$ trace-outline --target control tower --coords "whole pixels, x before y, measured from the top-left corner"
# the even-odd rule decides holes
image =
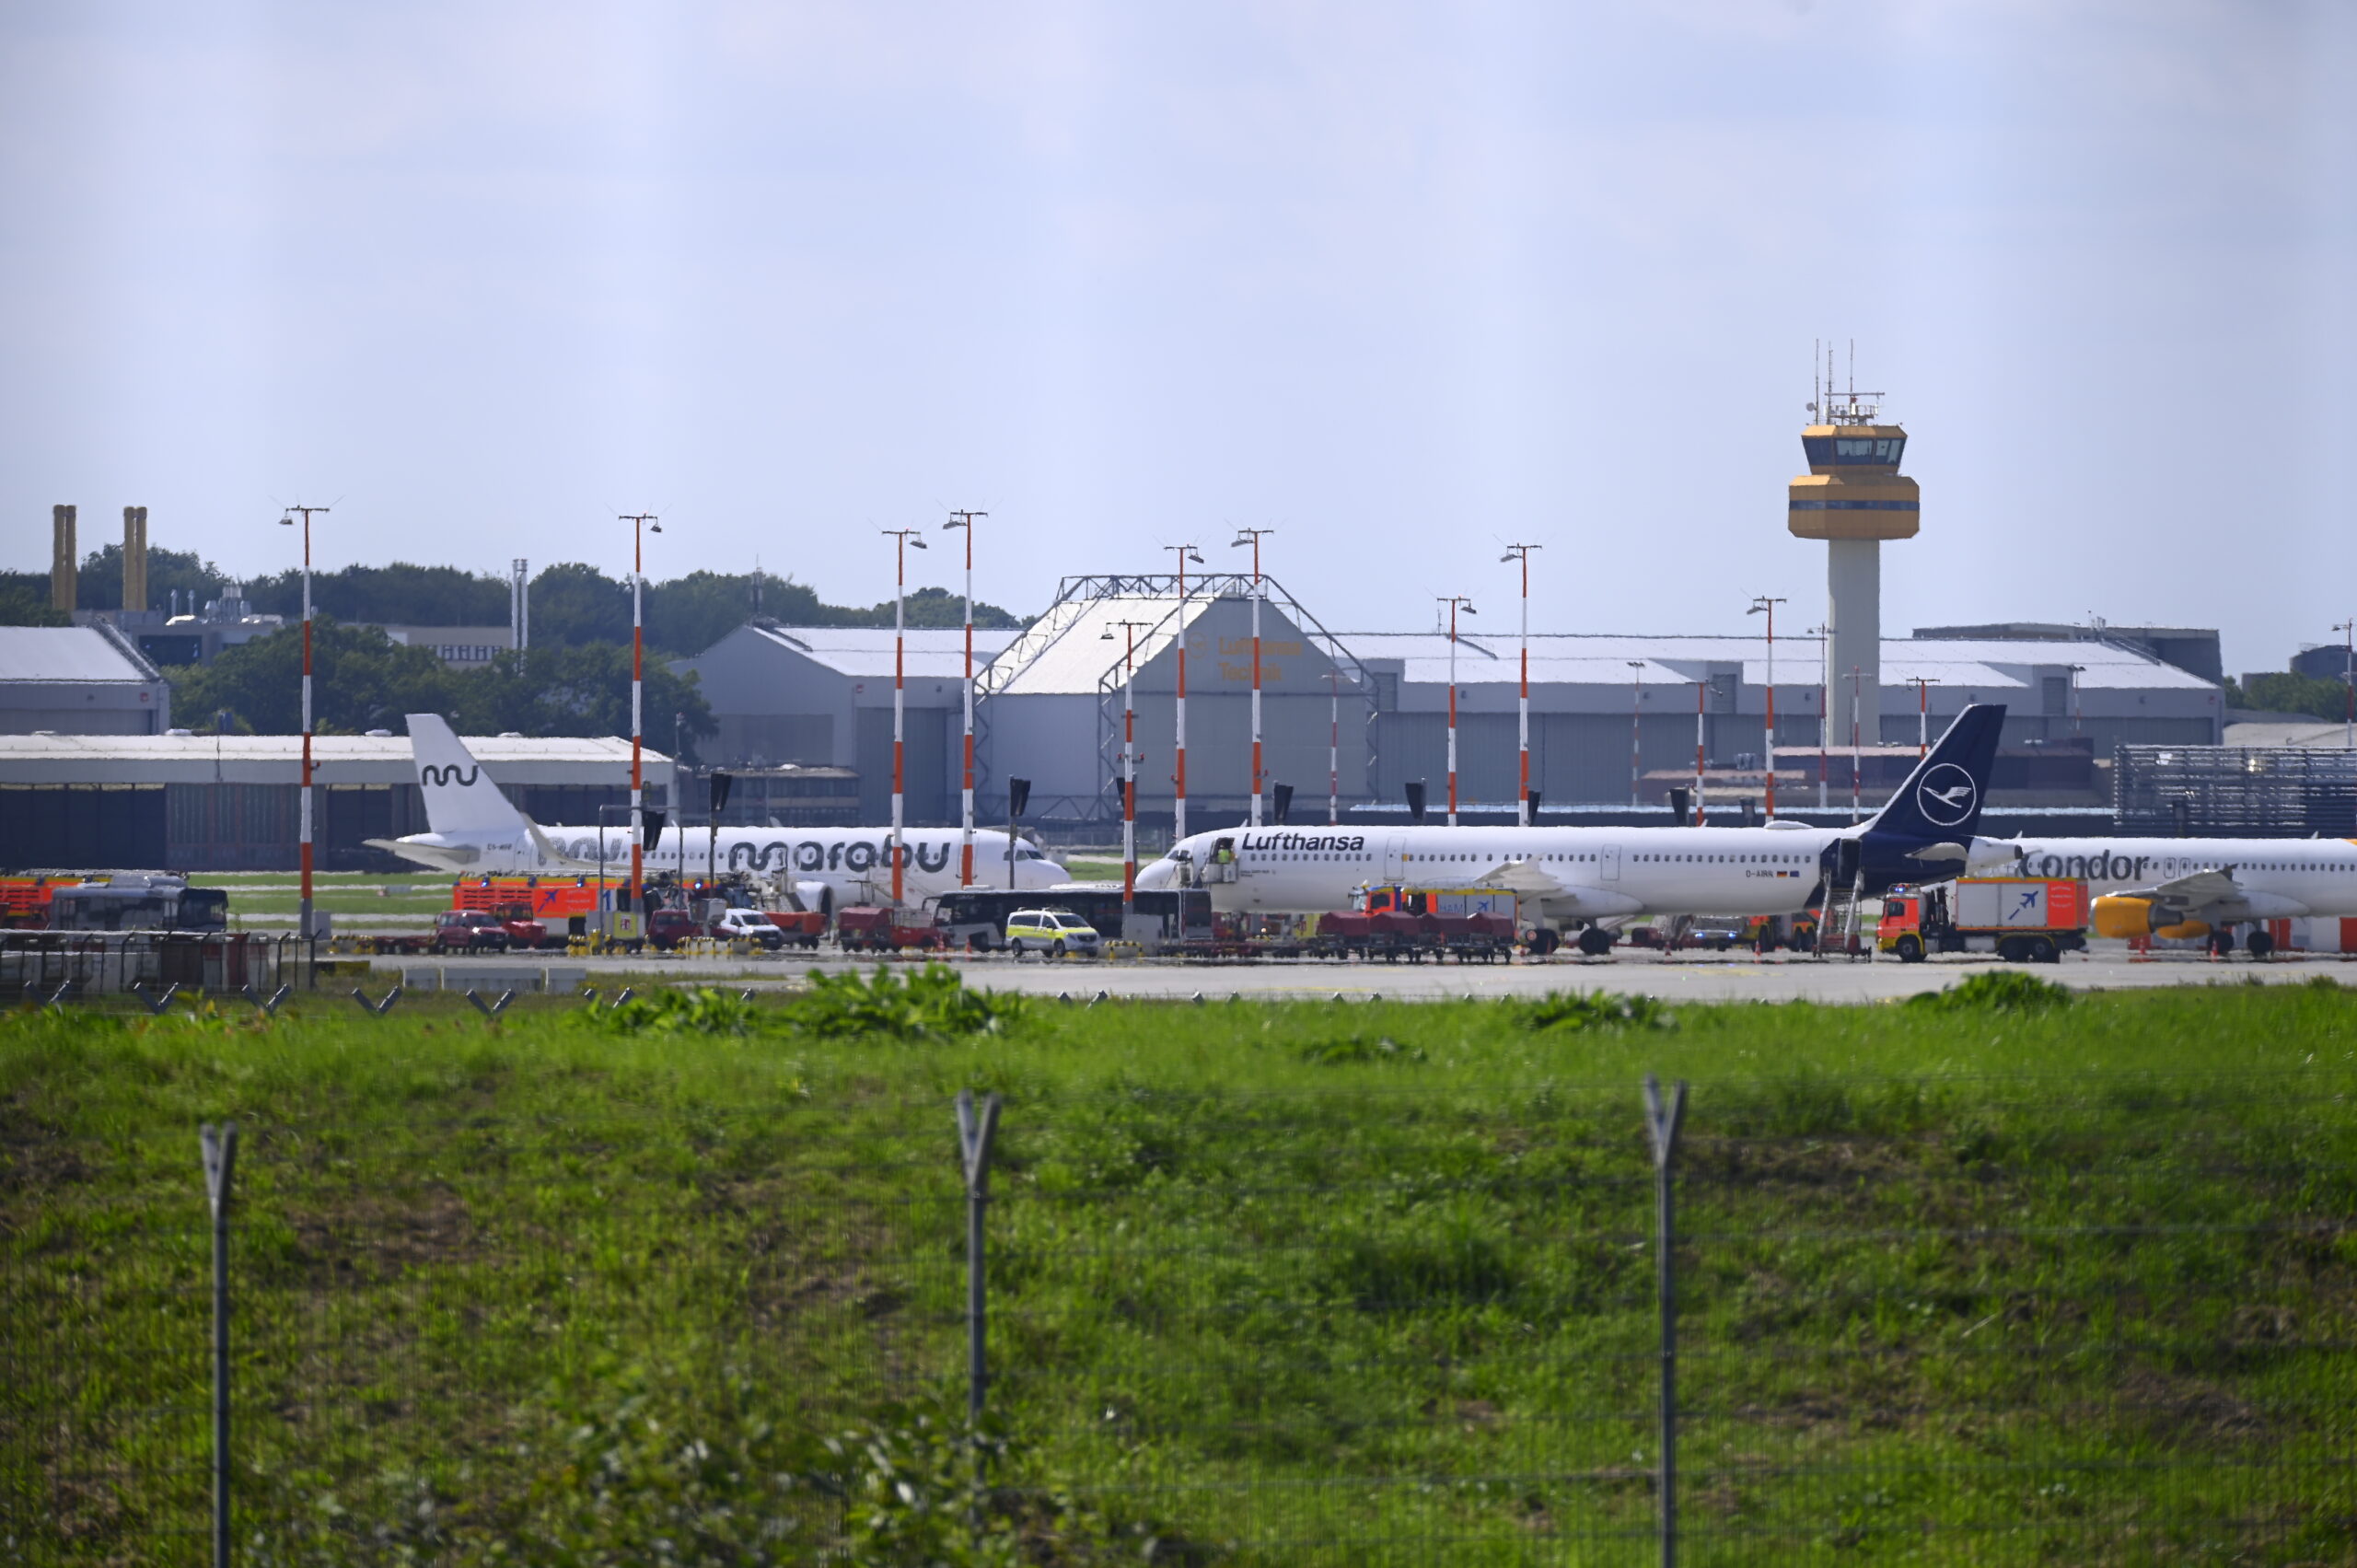
[[[1921,526],[1918,482],[1898,472],[1907,438],[1901,426],[1878,423],[1880,393],[1832,393],[1829,374],[1825,389],[1808,410],[1817,419],[1802,433],[1809,472],[1789,482],[1788,526],[1793,536],[1828,543],[1827,744],[1846,747],[1853,731],[1862,744],[1879,745],[1880,548],[1883,540],[1912,538]]]

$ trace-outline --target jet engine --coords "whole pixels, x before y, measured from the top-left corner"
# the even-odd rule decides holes
[[[830,916],[832,912],[832,888],[823,880],[799,880],[790,884],[788,891],[790,900],[797,911]]]
[[[2106,895],[2095,899],[2093,913],[2095,935],[2105,937],[2133,938],[2153,935],[2172,939],[2190,939],[2207,935],[2212,928],[2207,923],[2190,919],[2168,924],[2154,924],[2155,919],[2165,920],[2168,916],[2157,913],[2154,900],[2124,895]]]

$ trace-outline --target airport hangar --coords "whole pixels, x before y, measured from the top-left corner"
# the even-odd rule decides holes
[[[1196,828],[1241,820],[1250,795],[1251,577],[1191,574],[1183,598],[1173,574],[1067,577],[1051,607],[1021,633],[976,632],[978,820],[1004,821],[1009,775],[1031,781],[1028,824],[1100,843],[1119,829],[1123,670],[1133,636],[1140,821],[1158,835],[1173,822],[1178,645],[1187,646],[1189,825]],[[1716,770],[1756,760],[1763,749],[1768,649],[1763,636],[1641,636],[1552,633],[1530,637],[1532,782],[1546,808],[1629,804],[1633,706],[1643,774],[1692,774],[1699,697],[1707,757]],[[1451,642],[1446,632],[1329,632],[1273,578],[1260,582],[1265,778],[1293,785],[1292,822],[1325,820],[1330,757],[1343,808],[1399,806],[1408,781],[1425,781],[1434,810],[1444,806]],[[1996,626],[1884,641],[1878,743],[1914,757],[1922,677],[1933,736],[1968,702],[2004,702],[2008,749],[2056,745],[2107,758],[2119,744],[2217,745],[2223,703],[2216,680],[2170,662],[2130,628],[2045,636]],[[722,767],[795,763],[858,769],[861,821],[888,819],[892,637],[890,630],[747,626],[677,668],[697,672],[720,729],[703,752]],[[1455,647],[1460,801],[1469,810],[1512,810],[1517,778],[1518,638],[1461,628]],[[957,821],[961,633],[929,630],[909,633],[907,821],[916,826]],[[1817,638],[1783,636],[1774,647],[1781,792],[1815,774],[1823,693]]]

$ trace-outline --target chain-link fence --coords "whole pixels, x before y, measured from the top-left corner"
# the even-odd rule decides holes
[[[230,1180],[227,1491],[238,1562],[918,1561],[943,1532],[985,1560],[1628,1563],[1724,1562],[2337,1562],[2357,1555],[2356,1122],[2346,1101],[2262,1081],[1764,1081],[1697,1086],[1662,1184],[1637,1084],[1472,1092],[1006,1094],[988,1149],[941,1098],[520,1120],[469,1112],[499,1086],[421,1099],[415,1120],[244,1127]],[[7,1144],[0,1436],[0,1555],[29,1562],[191,1563],[206,1560],[213,1496],[212,1233],[196,1132],[59,1139],[19,1125]],[[972,1378],[974,1307],[983,1307],[987,1382]],[[979,1386],[987,1441],[962,1435]]]

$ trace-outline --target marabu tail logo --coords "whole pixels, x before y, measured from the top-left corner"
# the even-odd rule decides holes
[[[1938,826],[1953,826],[1968,819],[1977,801],[1977,789],[1968,772],[1954,763],[1940,763],[1928,770],[1917,787],[1917,806],[1926,819]]]
[[[420,767],[420,777],[425,786],[439,786],[454,784],[463,787],[473,786],[479,776],[479,766],[461,767],[455,765],[426,764]]]

